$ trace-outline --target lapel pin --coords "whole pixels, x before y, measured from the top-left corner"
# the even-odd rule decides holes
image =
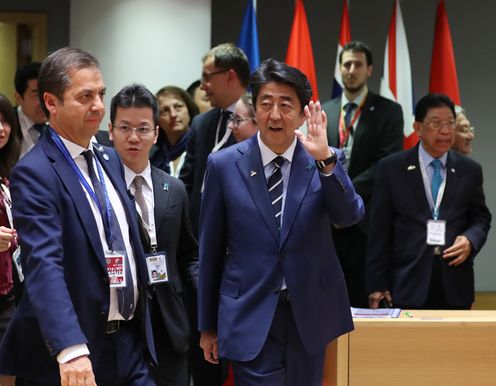
[[[409,165],[407,169],[409,171],[417,169],[416,168],[416,166],[414,165]]]
[[[375,106],[371,106],[370,109],[370,111],[374,111],[375,110]]]
[[[451,172],[454,173],[455,173],[455,169],[453,168],[451,168]]]
[[[168,191],[169,189],[169,183],[165,182],[164,184],[163,182],[163,189],[164,191]]]
[[[256,175],[258,173],[256,171],[252,170],[250,172],[250,176],[252,177]]]
[[[104,153],[103,156],[103,157],[107,162],[109,160],[109,156],[108,155]]]

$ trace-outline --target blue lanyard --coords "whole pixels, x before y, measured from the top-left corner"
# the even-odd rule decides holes
[[[90,186],[64,144],[60,138],[51,127],[49,129],[51,137],[59,150],[78,177],[80,182],[93,200],[97,206],[103,218],[104,214],[105,215],[107,222],[103,221],[104,231],[108,246],[111,251],[113,250],[112,245],[112,234],[111,227],[112,215],[110,209],[110,201],[106,187],[105,181],[102,170],[97,157],[94,158],[97,168],[100,181],[101,182],[105,199],[106,209],[104,213],[99,201],[92,187]]]

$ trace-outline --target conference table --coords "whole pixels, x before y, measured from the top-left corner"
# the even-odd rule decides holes
[[[323,385],[329,386],[496,386],[496,311],[403,310],[398,318],[379,319],[363,318],[354,318],[355,330],[330,343],[327,348]]]

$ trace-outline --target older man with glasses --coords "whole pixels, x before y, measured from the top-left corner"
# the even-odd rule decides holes
[[[474,301],[474,259],[485,243],[490,226],[491,216],[485,202],[482,171],[480,164],[450,149],[455,141],[455,111],[453,102],[444,94],[428,94],[420,100],[416,106],[414,128],[421,141],[416,147],[389,156],[378,164],[370,215],[370,233],[366,263],[366,282],[369,295],[369,307],[376,308],[383,299],[392,306],[402,308],[425,309],[469,309]]]
[[[472,142],[475,137],[475,130],[471,123],[466,116],[466,113],[464,108],[457,106],[455,108],[456,113],[456,117],[455,140],[452,149],[457,151],[465,155],[470,155],[472,152]]]

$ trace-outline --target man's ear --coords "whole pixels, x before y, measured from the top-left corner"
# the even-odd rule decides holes
[[[111,122],[109,122],[108,125],[108,132],[109,138],[112,142],[113,140],[113,126]]]
[[[21,94],[20,94],[16,91],[14,92],[15,100],[17,105],[21,105],[23,101],[23,98]]]
[[[43,95],[43,100],[48,111],[49,111],[50,115],[53,115],[57,113],[57,106],[61,103],[55,95],[47,92],[46,91]]]

